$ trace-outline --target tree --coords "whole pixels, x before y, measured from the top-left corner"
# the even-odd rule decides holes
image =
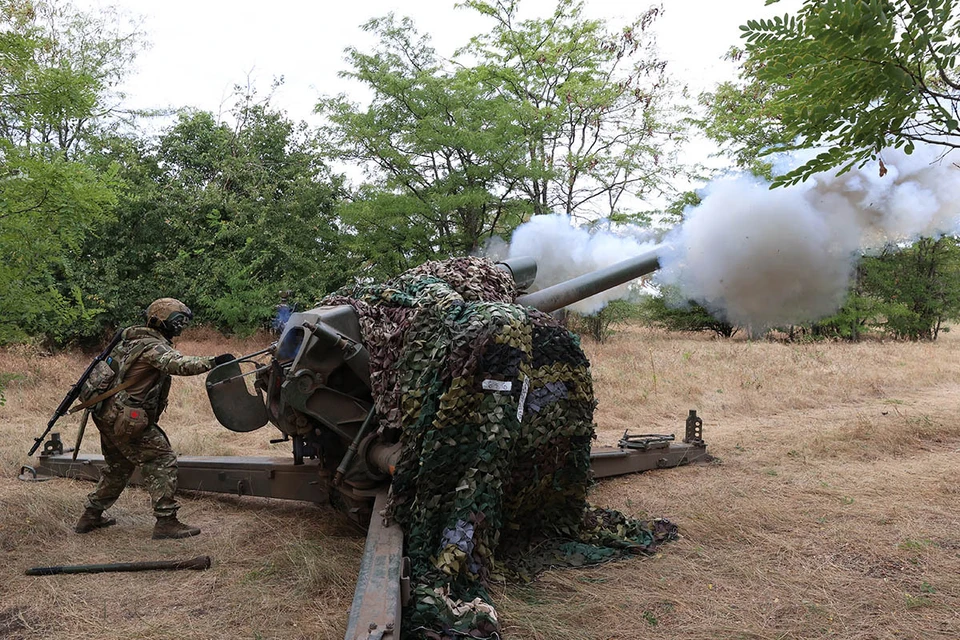
[[[407,267],[429,258],[474,250],[489,236],[517,225],[524,211],[515,199],[521,132],[505,113],[507,101],[484,90],[466,69],[455,72],[444,69],[426,37],[419,36],[409,18],[398,21],[391,16],[367,22],[364,28],[377,34],[380,44],[372,55],[348,48],[352,70],[341,74],[367,84],[375,96],[366,110],[349,102],[345,96],[325,99],[317,107],[332,123],[326,130],[330,150],[337,158],[366,165],[372,182],[358,190],[353,203],[341,212],[364,243],[371,241],[387,251],[370,255],[379,258],[396,252],[397,267]]]
[[[231,331],[249,331],[269,323],[281,291],[293,291],[293,300],[308,305],[345,283],[350,272],[333,209],[339,195],[340,178],[332,175],[319,157],[314,139],[303,123],[297,124],[270,107],[269,99],[257,100],[254,90],[239,89],[230,122],[219,122],[210,113],[186,111],[153,143],[121,138],[110,139],[108,161],[120,165],[130,189],[124,191],[116,220],[103,226],[84,246],[82,266],[84,282],[97,285],[107,312],[103,319],[113,325],[129,322],[154,298],[171,294],[187,302],[200,320]]]
[[[96,15],[80,12],[67,2],[55,0],[0,0],[0,97],[0,137],[19,147],[52,149],[71,159],[76,158],[92,135],[116,124],[120,116],[118,88],[143,45],[143,35],[135,24],[125,21],[117,10],[109,7],[101,8]]]
[[[98,304],[74,283],[69,256],[79,248],[86,233],[109,216],[116,200],[117,172],[107,165],[97,171],[91,166],[88,146],[95,132],[104,130],[110,122],[112,91],[135,52],[138,34],[120,35],[106,16],[95,17],[75,11],[70,5],[52,1],[0,0],[0,343],[19,339],[29,334],[41,334],[58,341],[91,330]]]
[[[740,82],[720,84],[714,92],[700,96],[709,113],[702,123],[708,135],[724,145],[739,166],[772,179],[775,186],[793,185],[818,172],[833,169],[843,171],[879,156],[881,177],[885,171],[882,150],[892,145],[910,151],[920,142],[938,145],[946,152],[957,146],[952,136],[957,127],[958,87],[953,58],[958,41],[957,17],[951,0],[844,2],[807,0],[797,15],[750,22],[745,26],[746,50],[732,50],[729,57],[741,63]],[[855,286],[838,312],[809,326],[813,335],[857,340],[866,331],[881,331],[900,338],[936,338],[941,323],[955,313],[952,298],[955,274],[950,238],[924,238],[908,246],[887,248],[878,256],[868,255],[858,261]],[[773,178],[767,159],[771,153],[809,147],[827,147],[818,156],[790,173]]]
[[[806,0],[797,14],[750,22],[742,27],[747,59],[743,67],[748,89],[763,103],[752,111],[777,132],[772,143],[761,150],[764,154],[801,148],[825,148],[805,165],[775,179],[774,184],[794,184],[827,169],[840,168],[841,172],[880,156],[884,147],[903,147],[909,153],[918,141],[941,146],[946,151],[960,146],[954,137],[959,128],[960,80],[955,67],[960,38],[960,18],[952,0]],[[763,137],[754,140],[742,139],[749,149],[760,151]]]
[[[838,338],[855,342],[860,340],[862,336],[879,329],[884,319],[888,304],[879,296],[868,290],[867,283],[871,279],[872,258],[860,258],[854,273],[853,284],[842,306],[832,315],[798,328],[803,332],[808,331],[815,338]],[[795,334],[797,327],[791,327],[790,335]]]
[[[484,85],[514,106],[510,115],[522,128],[528,174],[520,185],[535,214],[550,213],[612,215],[636,206],[636,200],[669,186],[668,179],[678,172],[671,151],[684,135],[680,124],[667,118],[667,104],[673,90],[664,61],[657,56],[655,39],[651,29],[661,10],[654,6],[618,31],[609,30],[604,21],[585,18],[583,1],[559,0],[551,17],[518,22],[519,0],[492,3],[481,0],[467,0],[463,5],[495,20],[491,32],[473,38],[465,51],[480,60],[476,70]]]
[[[887,249],[878,255],[864,260],[864,288],[867,293],[884,301],[882,326],[884,330],[899,338],[936,340],[945,321],[960,317],[960,245],[955,237],[944,236],[937,239],[925,238],[908,247]]]
[[[0,139],[0,308],[0,343],[16,341],[28,335],[41,334],[60,341],[72,333],[88,331],[97,308],[71,280],[71,271],[67,256],[78,249],[91,227],[108,215],[115,201],[115,172],[100,174],[84,164],[65,160],[62,156],[39,157]]]
[[[681,131],[660,110],[669,90],[664,64],[656,58],[649,29],[658,12],[652,10],[619,32],[610,32],[603,22],[584,18],[582,2],[560,0],[552,17],[517,22],[518,3],[466,2],[463,6],[493,20],[493,30],[470,41],[451,63],[441,60],[408,19],[398,21],[391,16],[369,22],[364,28],[377,34],[380,44],[372,54],[348,48],[351,69],[342,75],[361,81],[374,92],[371,104],[364,109],[341,96],[322,100],[317,109],[328,118],[327,141],[336,157],[367,166],[369,179],[342,214],[359,236],[381,248],[396,243],[393,261],[399,266],[429,258],[474,251],[492,235],[505,235],[532,214],[554,212],[607,215],[631,210],[627,196],[640,197],[661,186],[674,169],[664,142]]]
[[[786,136],[773,102],[773,86],[768,82],[757,79],[754,60],[744,55],[744,50],[733,47],[727,54],[727,59],[741,64],[740,80],[719,83],[713,92],[703,92],[699,97],[699,103],[705,110],[701,117],[692,119],[708,137],[719,145],[722,154],[732,158],[736,167],[773,181],[771,162],[765,157],[769,150],[782,147],[793,140]]]
[[[605,343],[615,332],[614,326],[622,324],[638,315],[639,307],[635,302],[617,299],[611,301],[602,308],[588,315],[584,315],[574,312],[566,312],[564,316],[566,327],[575,333],[588,336],[600,343]]]

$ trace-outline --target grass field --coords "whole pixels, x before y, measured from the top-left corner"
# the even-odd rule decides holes
[[[506,639],[590,640],[652,638],[712,639],[823,638],[903,639],[960,638],[960,334],[947,332],[937,343],[788,344],[673,334],[630,326],[602,345],[586,342],[598,393],[598,442],[613,445],[624,431],[681,433],[688,408],[699,410],[714,463],[602,481],[592,490],[592,501],[633,515],[667,517],[678,524],[683,537],[654,557],[628,560],[585,570],[549,572],[533,583],[494,589]],[[90,356],[77,353],[47,355],[29,347],[0,350],[0,374],[14,374],[0,418],[0,638],[192,638],[342,638],[364,540],[332,509],[249,498],[184,496],[181,518],[204,528],[201,536],[181,541],[152,541],[148,496],[130,488],[112,510],[119,526],[80,537],[71,531],[91,484],[62,479],[26,484],[15,479],[30,445]],[[162,423],[179,454],[202,455],[285,453],[284,445],[269,445],[270,429],[235,435],[218,426],[207,403],[201,377],[175,380],[170,409]],[[183,558],[211,554],[215,567],[205,572],[109,574],[31,578],[22,569],[37,565]],[[200,331],[186,335],[177,346],[190,355],[258,350],[266,340],[235,341]],[[59,429],[71,444],[79,420],[69,417]],[[83,449],[97,451],[90,430]]]

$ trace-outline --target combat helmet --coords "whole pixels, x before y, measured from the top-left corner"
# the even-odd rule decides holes
[[[160,298],[151,303],[144,312],[147,326],[158,330],[169,338],[180,334],[193,317],[192,311],[182,302],[173,298]]]

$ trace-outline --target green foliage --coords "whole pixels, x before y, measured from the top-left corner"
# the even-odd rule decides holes
[[[615,331],[614,327],[641,315],[637,304],[624,300],[613,300],[600,310],[590,315],[583,315],[571,312],[567,317],[568,328],[573,332],[583,335],[588,335],[596,341],[602,343],[607,341]]]
[[[946,321],[960,318],[960,247],[956,238],[944,237],[938,239],[923,239],[907,247],[887,247],[881,254],[862,257],[857,267],[855,284],[842,307],[833,315],[811,324],[792,328],[791,338],[799,334],[815,338],[835,338],[855,341],[867,335],[882,335],[897,339],[922,340],[936,340]]]
[[[644,196],[662,186],[663,179],[676,171],[668,139],[681,135],[662,107],[670,91],[663,62],[656,58],[649,30],[659,10],[651,10],[619,31],[610,31],[602,21],[584,19],[582,3],[560,0],[552,17],[518,22],[517,3],[467,2],[462,6],[494,21],[492,30],[471,40],[451,62],[441,60],[409,19],[398,20],[391,16],[370,21],[364,28],[378,36],[379,46],[371,53],[347,49],[351,69],[342,75],[362,82],[374,93],[370,105],[361,107],[340,96],[321,101],[317,108],[331,123],[324,131],[329,154],[366,167],[370,179],[339,212],[361,241],[350,248],[397,271],[428,258],[473,252],[492,235],[506,235],[532,214],[549,213],[623,215],[627,196]]]
[[[706,92],[700,95],[699,102],[705,109],[705,116],[694,120],[709,138],[718,143],[724,153],[732,158],[736,167],[772,181],[772,165],[762,157],[765,153],[793,141],[784,132],[780,119],[775,110],[772,99],[773,88],[771,84],[756,77],[756,63],[741,50],[734,48],[727,53],[728,59],[742,64],[740,81],[719,83],[713,92]]]
[[[696,207],[700,205],[702,201],[700,194],[691,190],[680,193],[676,198],[672,199],[663,212],[662,217],[664,221],[680,224],[684,220],[685,214],[686,207]]]
[[[745,50],[732,50],[730,56],[741,63],[741,81],[718,86],[715,92],[700,96],[709,113],[701,123],[709,136],[724,144],[738,166],[773,180],[774,185],[794,184],[817,172],[832,169],[845,170],[874,158],[887,146],[902,147],[909,154],[918,141],[955,148],[960,94],[954,59],[960,39],[960,21],[953,0],[898,0],[859,2],[806,0],[798,14],[751,22],[744,26]],[[936,339],[944,321],[957,316],[956,243],[954,238],[924,239],[909,247],[890,247],[878,256],[867,256],[859,262],[856,285],[844,305],[835,315],[798,329],[813,336],[856,340],[866,333],[878,333],[904,339]],[[764,157],[772,152],[821,147],[821,153],[798,169],[773,179]]]
[[[118,87],[142,46],[142,35],[133,23],[125,23],[114,9],[101,7],[96,13],[82,13],[63,0],[0,0],[0,97],[0,136],[19,148],[45,146],[73,159],[82,153],[89,137],[117,124]]]
[[[610,29],[604,21],[585,18],[583,1],[559,0],[551,17],[518,21],[519,0],[493,3],[482,0],[467,0],[463,5],[493,19],[494,27],[487,33],[474,37],[464,51],[479,60],[474,71],[487,88],[510,102],[509,116],[522,130],[527,171],[519,185],[536,213],[596,214],[607,216],[630,210],[622,200],[660,192],[677,172],[673,151],[685,133],[668,109],[679,111],[677,104],[666,105],[674,90],[666,71],[666,62],[658,57],[652,28],[662,9],[654,6],[620,29]]]
[[[731,337],[737,332],[738,328],[722,320],[716,318],[702,306],[694,302],[683,300],[675,289],[665,286],[659,296],[648,296],[641,301],[639,317],[642,321],[649,325],[675,331],[711,332],[720,337]]]
[[[742,26],[747,58],[743,68],[747,84],[722,86],[714,96],[719,105],[738,105],[731,112],[730,123],[755,121],[744,133],[736,134],[729,125],[725,136],[746,151],[744,157],[799,148],[824,148],[822,152],[799,168],[775,179],[775,184],[794,184],[817,172],[835,168],[845,170],[876,157],[884,147],[894,146],[910,153],[918,141],[951,148],[958,146],[953,137],[960,129],[957,112],[960,101],[960,80],[955,67],[960,38],[960,18],[952,0],[807,0],[797,14],[750,22]],[[723,134],[721,125],[714,133]]]
[[[870,258],[861,258],[855,269],[853,285],[848,293],[842,306],[832,315],[808,324],[792,326],[784,330],[791,340],[800,338],[821,339],[836,339],[856,341],[867,335],[883,333],[880,327],[886,316],[888,306],[884,300],[871,293],[866,287],[871,263]]]
[[[229,125],[205,113],[186,112],[156,140],[122,135],[116,88],[140,46],[137,30],[120,31],[122,23],[110,10],[89,16],[57,1],[0,0],[0,237],[0,343],[40,336],[56,344],[98,336],[106,327],[136,322],[142,309],[157,296],[176,296],[189,302],[201,320],[235,331],[251,330],[270,321],[281,289],[293,291],[292,301],[306,306],[344,282],[353,264],[341,237],[346,234],[332,212],[341,189],[320,158],[316,142],[304,124],[294,124],[257,97],[254,89],[239,91]]]
[[[843,306],[834,314],[826,318],[821,319],[809,325],[809,334],[815,338],[835,338],[852,341],[856,341],[869,333],[876,333],[879,324],[886,316],[886,305],[874,296],[866,295],[861,291],[856,291],[849,294]]]
[[[94,168],[90,153],[92,135],[109,127],[114,88],[139,45],[136,32],[121,33],[112,27],[108,14],[89,15],[78,12],[69,5],[52,1],[0,0],[0,215],[0,344],[23,339],[29,335],[40,335],[56,343],[95,332],[99,304],[76,281],[75,265],[85,237],[96,227],[110,218],[119,186],[116,167],[106,164]]]
[[[871,295],[884,301],[882,328],[888,333],[898,338],[935,340],[947,320],[960,318],[960,245],[955,237],[942,237],[938,239],[923,239],[906,248],[886,250],[881,255],[864,259],[864,289]]]
[[[0,140],[0,226],[0,344],[21,340],[28,335],[44,335],[56,342],[62,342],[73,334],[90,333],[96,309],[72,281],[73,271],[69,256],[78,250],[92,226],[107,218],[115,201],[115,172],[98,173],[84,164],[67,160],[59,152],[44,156],[45,149],[37,150],[13,147],[7,140]]]
[[[351,270],[333,209],[339,193],[339,181],[323,166],[309,132],[269,107],[269,99],[257,101],[255,91],[238,91],[232,126],[216,120],[210,113],[185,111],[155,144],[116,137],[103,141],[110,153],[104,161],[119,164],[128,183],[115,217],[85,242],[82,264],[76,265],[85,284],[97,290],[106,312],[101,319],[112,325],[131,323],[151,300],[171,295],[187,302],[200,322],[209,322],[225,330],[245,332],[269,324],[282,289],[292,291],[291,302],[308,305],[344,283]]]
[[[375,94],[366,110],[349,102],[345,96],[325,99],[317,107],[332,123],[325,130],[328,153],[339,159],[367,166],[373,180],[358,191],[341,213],[346,223],[356,229],[359,242],[352,249],[376,260],[386,257],[401,269],[429,258],[468,253],[479,247],[485,237],[511,230],[530,210],[518,201],[510,182],[516,180],[523,143],[518,129],[506,112],[507,101],[485,90],[467,70],[446,71],[425,37],[419,36],[409,19],[398,21],[390,16],[370,21],[364,27],[379,38],[378,48],[370,55],[351,48],[347,52],[352,69],[342,74],[366,84]]]

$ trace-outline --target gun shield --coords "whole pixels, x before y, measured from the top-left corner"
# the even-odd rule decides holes
[[[244,379],[244,375],[241,370],[240,361],[235,360],[216,367],[209,372],[206,379],[206,387],[209,399],[215,415],[220,423],[229,430],[237,432],[249,432],[263,427],[268,421],[268,415],[262,396],[250,394]]]

